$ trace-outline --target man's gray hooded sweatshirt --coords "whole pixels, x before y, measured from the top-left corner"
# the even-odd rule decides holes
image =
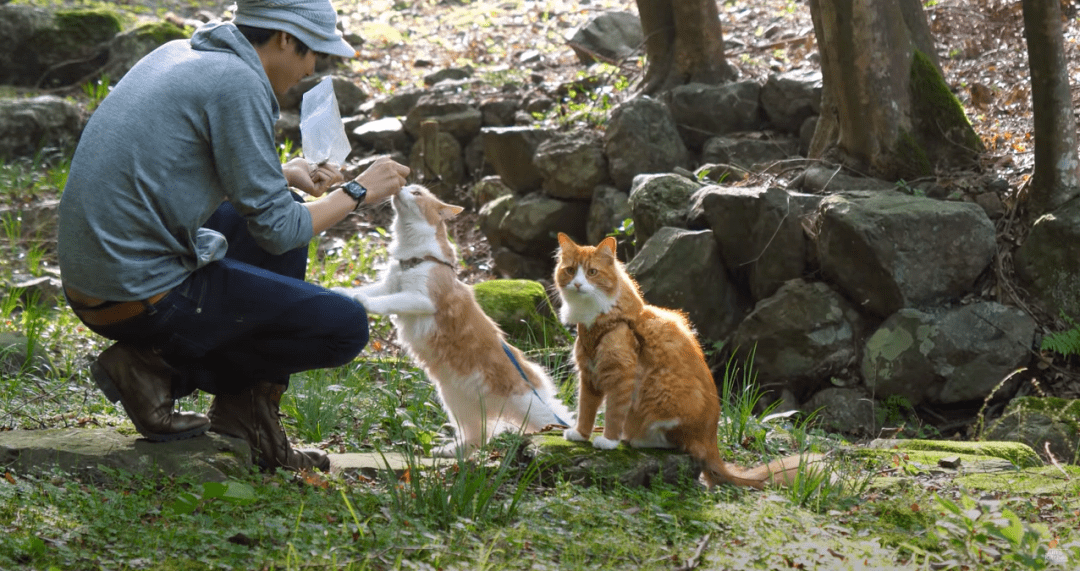
[[[313,234],[310,214],[289,192],[275,147],[274,126],[279,114],[278,103],[255,50],[232,24],[210,24],[199,29],[190,40],[171,41],[145,57],[123,77],[90,118],[74,155],[59,209],[58,255],[64,283],[90,296],[115,301],[142,300],[180,284],[192,271],[224,256],[226,245],[221,234],[200,228],[223,201],[228,199],[245,218],[252,236],[269,253],[279,254],[307,244]]]

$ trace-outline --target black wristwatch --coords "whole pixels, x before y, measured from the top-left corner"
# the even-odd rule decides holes
[[[361,206],[364,202],[368,190],[363,186],[354,180],[345,183],[340,187],[348,196],[357,201],[357,207]]]

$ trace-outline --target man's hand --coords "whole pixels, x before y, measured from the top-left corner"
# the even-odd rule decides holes
[[[410,172],[410,168],[394,161],[387,157],[382,157],[373,163],[354,180],[368,190],[364,204],[377,204],[395,195],[407,182],[406,178]]]
[[[315,165],[303,158],[298,157],[289,161],[281,167],[289,185],[309,195],[316,197],[322,196],[332,187],[342,182],[344,178],[337,165],[331,164]]]

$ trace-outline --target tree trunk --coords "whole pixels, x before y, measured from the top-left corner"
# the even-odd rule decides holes
[[[646,94],[655,94],[683,84],[694,83],[718,84],[733,78],[736,74],[728,65],[724,56],[722,32],[716,0],[636,0],[645,38],[646,58],[646,69],[641,91]]]
[[[822,114],[810,148],[810,157],[828,157],[863,173],[890,180],[930,175],[936,166],[951,166],[970,163],[983,146],[967,119],[961,106],[944,81],[938,63],[930,32],[919,0],[810,0],[810,7],[820,52],[823,81]]]
[[[1059,2],[1043,0],[1023,0],[1023,15],[1031,78],[1035,144],[1034,151],[1034,172],[1028,188],[1028,218],[1033,221],[1039,216],[1049,212],[1080,194],[1080,179],[1077,146],[1069,80],[1064,54],[1061,7]]]

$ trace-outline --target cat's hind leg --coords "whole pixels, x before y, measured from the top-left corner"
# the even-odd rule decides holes
[[[624,433],[630,445],[635,448],[647,448],[670,449],[679,447],[677,444],[668,439],[668,432],[680,425],[680,419],[641,422],[631,415],[626,424]]]

